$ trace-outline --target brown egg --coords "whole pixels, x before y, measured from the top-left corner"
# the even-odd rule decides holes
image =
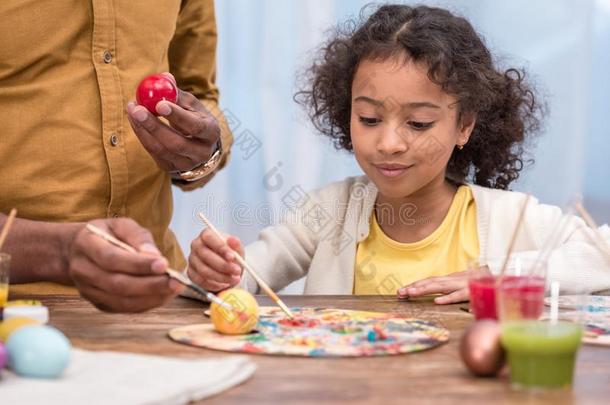
[[[503,367],[505,360],[504,350],[501,345],[500,338],[500,327],[498,322],[493,320],[481,320],[472,324],[465,332],[462,338],[460,346],[460,354],[463,361],[471,373],[477,376],[495,376]]]

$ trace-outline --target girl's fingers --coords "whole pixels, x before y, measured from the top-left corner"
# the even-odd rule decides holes
[[[190,273],[189,271],[189,276],[194,283],[211,292],[217,293],[218,292],[226,289],[230,287],[230,285],[226,283],[221,283],[211,280],[208,278],[203,278],[196,274],[198,273]]]
[[[226,246],[226,241],[220,238],[213,232],[209,229],[205,229],[200,235],[200,238],[204,244],[213,250],[219,251]]]
[[[437,304],[441,305],[457,303],[464,302],[468,301],[469,297],[469,293],[467,288],[463,288],[446,295],[435,298],[434,301]]]
[[[237,276],[241,274],[241,267],[234,262],[230,262],[226,260],[215,252],[209,249],[203,248],[199,251],[198,258],[203,263],[214,271],[230,276],[234,275]]]
[[[432,277],[426,279],[420,280],[416,282],[406,285],[398,290],[399,297],[403,297],[416,296],[422,295],[421,291],[425,291],[425,289],[431,285],[438,283],[440,277]]]
[[[432,294],[449,294],[442,297],[436,297],[435,302],[439,304],[446,304],[456,302],[460,302],[468,299],[468,290],[467,288],[470,272],[466,271],[461,271],[446,276],[432,277],[417,281],[398,289],[397,294],[399,298],[417,297]],[[488,268],[478,270],[478,272],[486,273],[490,271]],[[464,297],[464,290],[466,295]],[[455,291],[456,295],[453,295]]]
[[[426,295],[440,293],[447,294],[467,286],[467,279],[462,277],[439,277],[437,278],[432,278],[415,283],[411,286],[407,286],[400,290],[400,296],[416,297]]]
[[[201,281],[207,282],[208,280],[217,282],[218,283],[229,284],[235,279],[232,275],[217,271],[217,270],[211,267],[197,256],[192,255],[189,259],[189,267],[200,277]]]
[[[244,255],[244,251],[242,245],[240,241],[237,237],[233,236],[229,236],[227,239],[227,243],[229,247],[239,254],[239,255],[243,257]]]
[[[242,268],[236,262],[235,256],[238,254],[243,255],[243,250],[240,240],[233,236],[229,236],[226,241],[219,237],[210,230],[206,229],[191,243],[191,254],[189,257],[189,267],[188,274],[192,281],[201,286],[211,291],[220,291],[238,284],[241,280]]]
[[[412,283],[407,285],[402,288],[404,290],[411,288],[419,288],[427,285],[431,283],[435,283],[440,281],[446,277],[430,277]]]
[[[206,246],[215,252],[226,260],[231,261],[235,260],[234,253],[227,243],[225,239],[220,238],[214,233],[211,230],[207,229],[201,233],[200,238],[204,246]]]
[[[211,292],[217,292],[225,289],[230,287],[229,283],[218,282],[213,280],[206,276],[202,276],[198,271],[189,266],[188,273],[189,278],[196,284]]]
[[[205,229],[197,238],[195,238],[191,244],[191,254],[195,254],[199,256],[204,262],[206,256],[210,251],[215,252],[218,256],[223,257],[228,260],[226,253],[232,250],[209,230],[209,229]]]

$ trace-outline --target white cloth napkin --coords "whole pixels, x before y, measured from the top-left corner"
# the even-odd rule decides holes
[[[5,404],[18,405],[41,404],[84,405],[111,404],[116,405],[127,404],[131,405],[150,404],[183,404],[219,393],[248,379],[256,369],[256,365],[244,356],[235,356],[207,359],[186,359],[115,352],[95,352],[73,349],[69,366],[59,379],[36,379],[20,377],[8,370],[3,370],[0,374],[0,403]]]

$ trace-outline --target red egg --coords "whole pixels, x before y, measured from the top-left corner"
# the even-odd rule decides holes
[[[148,109],[152,114],[157,115],[156,106],[159,101],[165,100],[174,103],[177,101],[177,88],[173,81],[166,76],[161,74],[155,74],[148,76],[141,81],[136,92],[136,99],[138,103]]]

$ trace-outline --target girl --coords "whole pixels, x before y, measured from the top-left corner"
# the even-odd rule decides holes
[[[276,291],[306,275],[305,294],[397,294],[401,299],[440,292],[435,302],[442,304],[466,300],[468,273],[488,270],[463,271],[470,259],[478,259],[496,273],[508,247],[526,196],[520,193],[505,191],[523,167],[524,141],[537,131],[542,108],[520,70],[498,71],[490,53],[469,22],[440,8],[387,5],[378,8],[364,23],[348,23],[321,50],[321,57],[311,66],[309,85],[295,97],[306,107],[317,130],[333,139],[337,148],[351,151],[366,175],[333,184],[286,204],[292,213],[281,224],[263,230],[258,241],[246,247],[245,257]],[[610,288],[610,271],[604,257],[592,246],[591,232],[580,219],[571,216],[548,263],[549,278],[559,279],[565,291],[590,291]],[[235,253],[245,254],[237,237],[229,237],[226,244],[206,229],[192,244],[188,274],[197,283],[213,292],[238,285],[257,293],[257,284],[235,263]],[[562,217],[560,209],[531,200],[514,247],[514,256],[536,257]],[[610,239],[607,225],[599,229]]]

